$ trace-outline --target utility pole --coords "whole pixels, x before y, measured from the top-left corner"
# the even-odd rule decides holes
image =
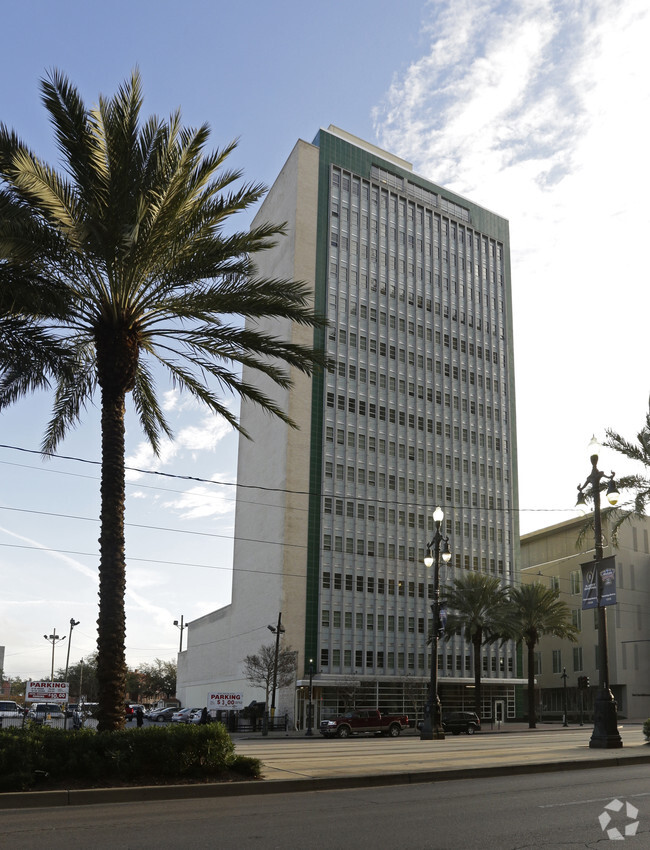
[[[75,621],[73,617],[70,620],[70,632],[67,650],[66,663],[65,670],[64,679],[67,683],[69,663],[71,642],[72,632],[74,627],[79,625],[81,623],[79,621]]]

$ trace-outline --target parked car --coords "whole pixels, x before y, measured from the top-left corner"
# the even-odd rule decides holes
[[[200,718],[201,708],[184,708],[173,713],[171,719],[172,722],[178,722],[185,723],[196,722],[193,718],[197,712]]]
[[[450,732],[454,735],[458,735],[462,733],[473,734],[481,731],[481,721],[477,714],[473,712],[459,711],[457,712],[451,712],[443,716],[442,720],[443,730],[446,732]]]
[[[52,703],[34,703],[30,709],[27,716],[31,719],[38,723],[42,723],[48,720],[59,720],[64,719],[65,715],[61,705]]]
[[[320,732],[325,737],[348,737],[354,734],[363,734],[386,735],[393,737],[399,736],[404,728],[408,728],[408,717],[404,715],[394,715],[382,714],[378,709],[357,709],[340,716],[322,720],[320,724]]]
[[[151,710],[145,715],[148,720],[154,722],[166,722],[172,720],[172,715],[176,712],[176,708],[172,707],[168,707],[164,708]]]
[[[0,701],[0,718],[6,717],[10,718],[14,718],[22,716],[24,710],[14,701],[4,701]]]
[[[136,714],[139,709],[145,712],[144,706],[137,704],[130,704],[125,708],[127,708],[126,715],[126,720],[129,721],[135,718]]]

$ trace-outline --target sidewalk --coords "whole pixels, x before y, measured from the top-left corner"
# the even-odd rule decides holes
[[[593,728],[555,724],[538,724],[538,729],[530,730],[526,724],[506,724],[500,729],[487,729],[475,735],[448,736],[444,741],[422,741],[414,729],[397,738],[373,738],[324,739],[317,731],[309,738],[303,732],[232,735],[238,754],[261,759],[264,777],[260,780],[208,784],[68,790],[0,794],[0,809],[76,805],[101,803],[221,797],[437,782],[490,776],[586,769],[650,763],[650,746],[645,742],[641,722],[624,721],[618,726],[624,747],[610,750],[590,749],[589,743]]]

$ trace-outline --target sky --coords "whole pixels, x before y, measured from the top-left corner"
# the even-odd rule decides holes
[[[145,92],[144,114],[168,115],[180,106],[185,125],[210,124],[214,148],[240,140],[228,163],[244,170],[246,179],[271,185],[299,137],[311,142],[319,128],[334,124],[412,162],[415,172],[498,213],[510,221],[521,531],[527,532],[575,517],[576,488],[590,473],[587,443],[610,426],[632,439],[645,421],[650,387],[646,363],[649,296],[643,251],[649,224],[648,116],[650,112],[650,10],[646,0],[404,0],[398,7],[387,0],[353,0],[308,4],[294,0],[225,2],[116,0],[109,6],[71,0],[32,0],[3,8],[3,48],[0,52],[0,117],[41,157],[56,165],[56,151],[39,92],[39,81],[50,68],[64,71],[91,105],[100,94],[112,94],[137,66]],[[0,413],[0,645],[5,645],[5,676],[39,679],[51,675],[53,633],[67,639],[55,642],[55,670],[93,653],[96,639],[99,436],[97,409],[89,409],[80,426],[59,446],[58,457],[44,460],[38,455],[52,400],[43,392]],[[132,415],[127,422],[127,463],[131,470],[127,489],[127,662],[131,667],[175,657],[182,634],[172,621],[189,621],[230,602],[237,440],[231,428],[166,386],[163,400],[176,436],[154,460]],[[603,450],[601,469],[627,471],[621,459]],[[267,622],[248,624],[267,643]],[[237,223],[246,229],[253,211]]]

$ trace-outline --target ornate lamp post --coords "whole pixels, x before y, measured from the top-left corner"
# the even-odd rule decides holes
[[[592,468],[591,473],[582,486],[578,485],[578,507],[586,508],[585,489],[590,484],[594,510],[595,553],[594,557],[597,587],[598,615],[599,689],[594,702],[594,729],[589,744],[590,748],[622,748],[622,741],[617,726],[617,705],[609,686],[608,650],[607,641],[607,607],[601,604],[602,592],[602,581],[599,567],[603,557],[603,547],[600,500],[601,480],[607,476],[597,468],[599,445],[594,436],[589,445]],[[612,472],[608,479],[606,494],[611,505],[615,505],[619,497]]]
[[[313,695],[313,674],[314,670],[313,665],[313,660],[310,658],[309,665],[309,697],[307,717],[307,729],[305,735],[308,736],[312,736],[313,712],[313,705],[312,701]]]
[[[431,678],[429,692],[420,736],[421,740],[444,739],[445,735],[442,727],[441,706],[438,694],[437,669],[438,663],[438,644],[440,624],[440,596],[439,577],[440,555],[445,563],[449,562],[451,558],[448,537],[443,536],[440,530],[444,515],[441,508],[437,507],[433,514],[435,529],[434,537],[427,545],[427,552],[423,562],[427,568],[434,566],[434,600],[431,606],[433,614],[433,631],[431,645]]]
[[[563,680],[563,727],[568,727],[568,712],[567,689],[567,678],[568,678],[565,666],[561,675],[561,677]]]

